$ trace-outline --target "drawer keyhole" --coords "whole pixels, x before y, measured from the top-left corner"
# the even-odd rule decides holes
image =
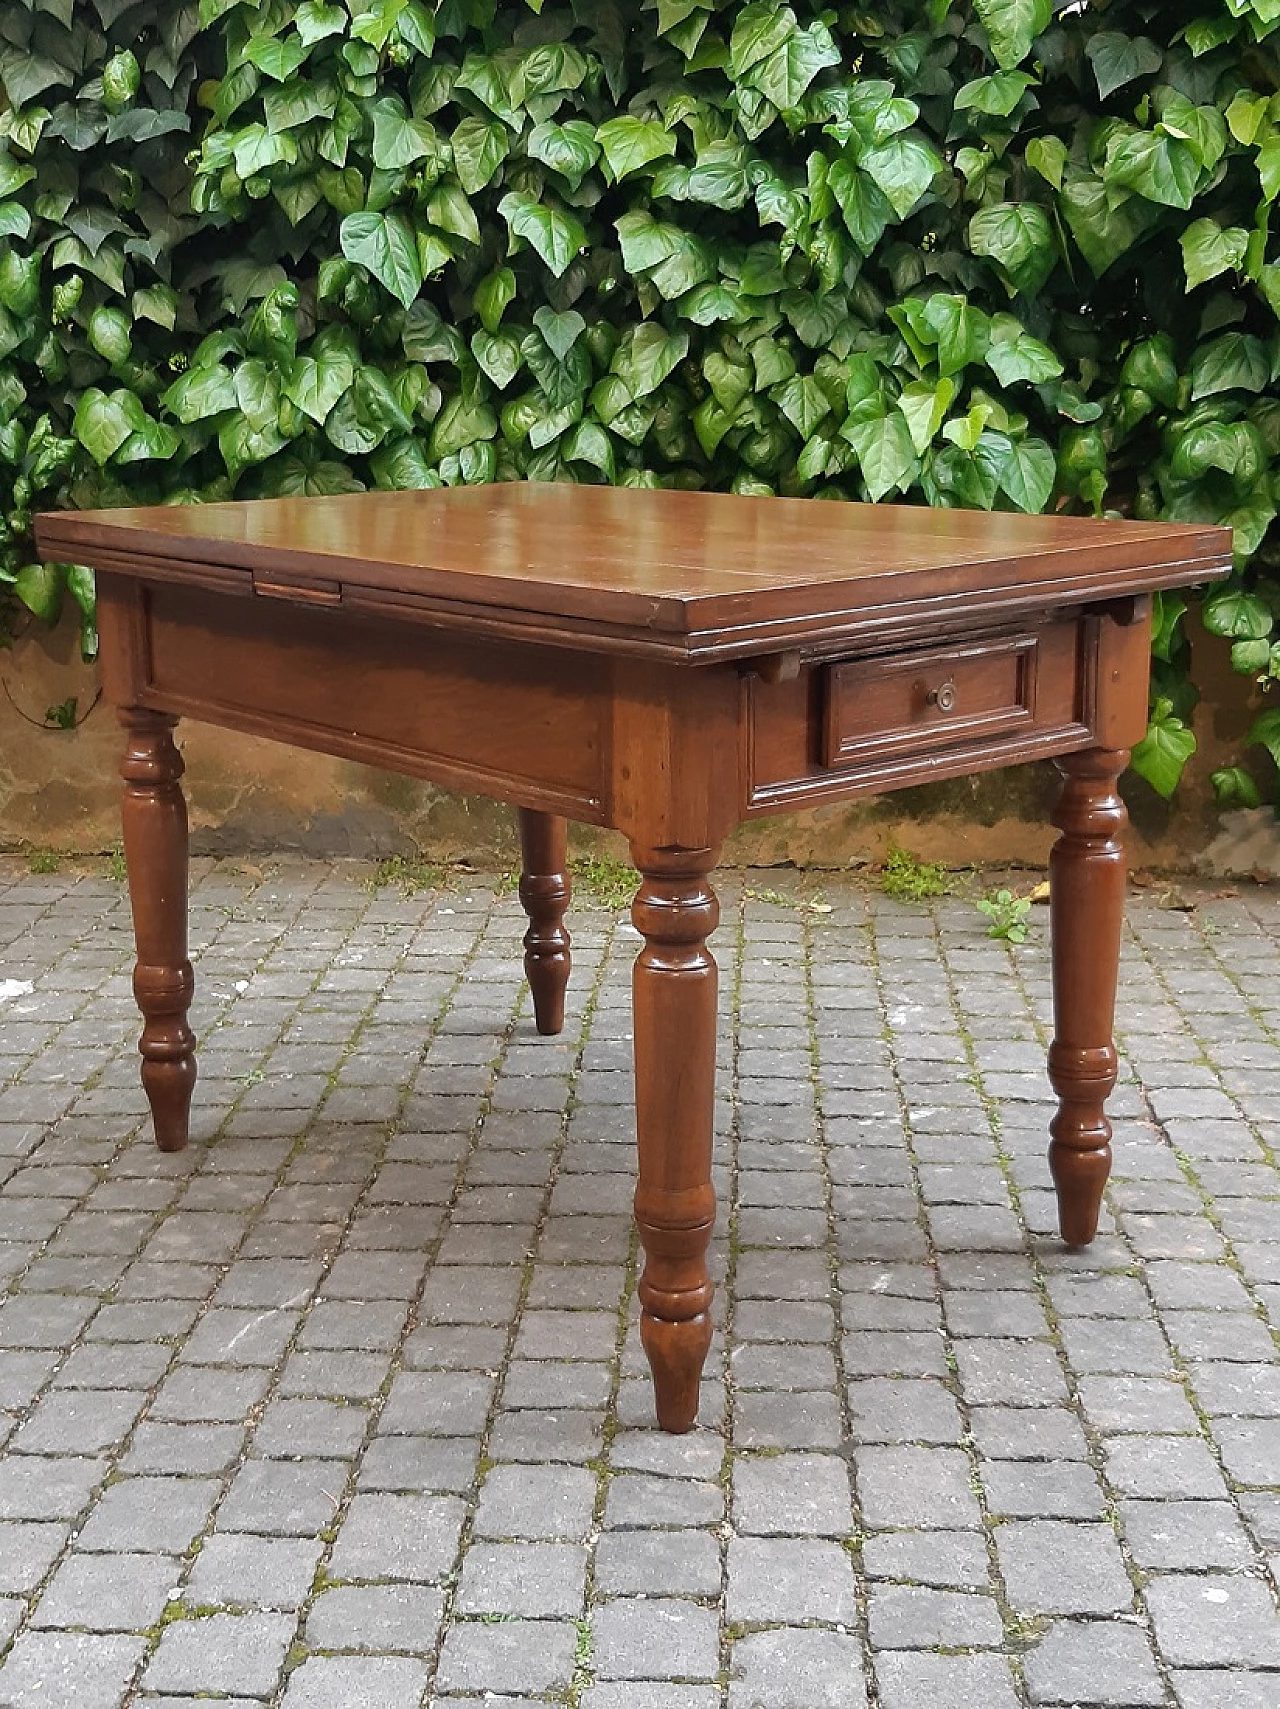
[[[950,679],[939,687],[929,690],[926,698],[928,704],[936,706],[941,713],[950,713],[954,709],[956,702],[956,689],[954,681]]]

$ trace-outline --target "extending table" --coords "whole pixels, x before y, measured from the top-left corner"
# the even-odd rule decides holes
[[[143,1083],[161,1149],[183,1147],[196,1071],[187,940],[187,820],[173,730],[182,715],[384,767],[514,804],[521,820],[526,966],[540,1031],[559,1030],[569,969],[565,820],[615,828],[627,837],[640,880],[631,916],[642,938],[633,985],[642,1337],[653,1374],[659,1423],[673,1432],[692,1426],[711,1327],[707,1250],[716,1211],[711,1179],[717,972],[707,941],[719,918],[711,880],[723,839],[743,820],[1050,756],[1064,775],[1050,870],[1055,1033],[1047,1066],[1059,1103],[1048,1149],[1065,1242],[1092,1240],[1111,1160],[1105,1103],[1118,1073],[1112,1036],[1125,881],[1120,775],[1146,726],[1152,591],[1217,578],[1231,567],[1231,534],[1209,527],[556,484],[496,486],[46,514],[36,520],[42,556],[96,568],[104,686],[125,727],[123,837],[136,938]]]

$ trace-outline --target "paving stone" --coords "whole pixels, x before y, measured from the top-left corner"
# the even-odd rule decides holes
[[[453,1566],[465,1511],[462,1501],[453,1497],[358,1493],[349,1507],[329,1563],[329,1576],[335,1580],[397,1579],[426,1583],[438,1578]]]
[[[1003,1636],[1001,1619],[994,1597],[913,1586],[879,1585],[872,1588],[869,1612],[871,1644],[876,1650],[947,1649],[1000,1646]]]
[[[1136,1709],[1145,1705],[1159,1706],[1165,1704],[1164,1688],[1145,1633],[1135,1626],[1095,1621],[1064,1621],[1054,1624],[1023,1660],[1029,1696],[1034,1704],[1115,1706],[1119,1709]]]
[[[712,1686],[677,1684],[663,1681],[659,1683],[647,1682],[611,1682],[590,1686],[581,1698],[582,1709],[719,1709],[721,1699],[719,1689]]]
[[[935,1656],[917,1652],[897,1653],[887,1652],[876,1659],[882,1709],[918,1709],[925,1703],[936,1709],[1016,1709],[1018,1702],[1008,1664],[1002,1657],[981,1655]]]
[[[475,1519],[476,1536],[491,1539],[514,1538],[533,1540],[580,1540],[590,1527],[596,1496],[596,1480],[586,1469],[545,1466],[525,1467],[498,1465],[492,1468],[483,1485]]]
[[[826,1455],[791,1453],[759,1459],[741,1458],[734,1467],[733,1518],[738,1531],[753,1535],[791,1535],[844,1536],[852,1527],[852,1509],[847,1470],[842,1460]]]
[[[1183,1498],[1212,1499],[1226,1494],[1224,1481],[1216,1461],[1207,1444],[1201,1438],[1136,1435],[1111,1438],[1105,1444],[1107,1478],[1117,1490],[1131,1496],[1174,1499]]]
[[[722,1575],[720,1549],[716,1537],[706,1530],[608,1531],[599,1538],[594,1563],[594,1577],[597,1590],[604,1595],[682,1595],[714,1597],[720,1594]]]
[[[38,1601],[33,1619],[35,1627],[72,1627],[101,1632],[145,1631],[157,1622],[180,1575],[180,1562],[162,1555],[117,1554],[94,1556],[73,1554],[60,1566]]]
[[[297,1609],[309,1593],[324,1546],[318,1538],[288,1538],[216,1533],[206,1539],[194,1563],[186,1589],[187,1601],[200,1606],[232,1605],[275,1609]]]
[[[729,1709],[866,1709],[867,1700],[858,1641],[853,1637],[812,1628],[777,1628],[740,1637],[731,1645]]]
[[[869,1447],[858,1449],[855,1455],[862,1511],[866,1523],[871,1527],[952,1529],[980,1523],[980,1510],[970,1485],[970,1464],[964,1452],[951,1448]]]
[[[1172,1667],[1251,1667],[1280,1669],[1280,1623],[1271,1594],[1261,1580],[1234,1575],[1206,1574],[1185,1576],[1171,1575],[1150,1581],[1145,1592],[1160,1652]]]
[[[17,1638],[0,1669],[0,1700],[10,1709],[65,1709],[73,1703],[76,1709],[120,1709],[135,1669],[147,1646],[144,1639],[136,1636],[91,1634],[75,1632],[26,1632]]]
[[[308,1657],[290,1676],[283,1702],[284,1709],[419,1709],[429,1672],[427,1663],[399,1657],[312,1657]]]
[[[324,1589],[312,1606],[306,1621],[306,1641],[312,1649],[328,1651],[350,1650],[431,1653],[436,1644],[444,1607],[444,1593],[438,1589],[406,1584],[357,1585]]]
[[[856,1617],[855,1588],[850,1554],[837,1543],[813,1539],[734,1537],[729,1541],[724,1616],[729,1623],[778,1623],[799,1625],[809,1621],[851,1625]]]
[[[1033,1614],[1107,1614],[1131,1608],[1134,1590],[1127,1576],[1114,1534],[1106,1525],[1042,1521],[1013,1521],[997,1528],[995,1536],[998,1558],[1011,1604],[1021,1612]]]
[[[608,1528],[716,1524],[724,1514],[724,1493],[717,1484],[637,1473],[623,1473],[611,1479],[606,1498],[604,1522]]]
[[[891,1532],[866,1536],[861,1547],[868,1577],[912,1581],[941,1588],[986,1589],[989,1584],[989,1564],[985,1539],[975,1532],[934,1530]]]
[[[1094,1519],[1102,1517],[1104,1502],[1103,1493],[1091,1468],[1078,1462],[1046,1463],[1010,1460],[993,1462],[983,1468],[981,1476],[986,1490],[988,1510],[1001,1517]]]
[[[568,1622],[517,1620],[501,1623],[460,1623],[450,1626],[442,1648],[435,1683],[439,1689],[485,1694],[503,1692],[533,1694],[564,1689],[572,1679],[578,1629]]]
[[[184,1553],[204,1526],[221,1489],[215,1480],[204,1478],[130,1477],[111,1485],[103,1493],[78,1536],[76,1545],[80,1550],[113,1553],[122,1551]]]
[[[1180,1709],[1274,1709],[1277,1677],[1271,1673],[1245,1673],[1207,1669],[1194,1672],[1175,1671],[1172,1677]]]
[[[62,1550],[69,1533],[68,1525],[54,1522],[2,1522],[0,1526],[0,1593],[16,1593],[31,1590],[39,1583]]]
[[[266,1696],[274,1690],[296,1624],[291,1616],[278,1614],[217,1615],[174,1621],[164,1627],[158,1646],[143,1675],[145,1686],[154,1690],[188,1694],[216,1692]]]
[[[592,1667],[599,1679],[649,1679],[657,1672],[664,1677],[713,1680],[719,1668],[718,1621],[715,1612],[691,1602],[661,1597],[615,1599],[597,1606],[592,1613]]]
[[[477,1614],[576,1618],[582,1613],[587,1565],[587,1552],[581,1545],[508,1543],[485,1545],[477,1543],[465,1554],[456,1607],[464,1616]]]

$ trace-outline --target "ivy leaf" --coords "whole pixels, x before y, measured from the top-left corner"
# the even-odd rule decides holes
[[[840,64],[840,54],[826,24],[818,19],[806,28],[793,30],[765,57],[754,62],[749,79],[759,91],[781,111],[797,107],[815,76],[825,67]]]
[[[1115,138],[1108,147],[1103,175],[1106,183],[1124,186],[1154,202],[1184,210],[1191,206],[1199,179],[1200,168],[1195,154],[1186,142],[1159,131],[1138,131]]]
[[[440,475],[431,465],[419,440],[411,435],[401,435],[389,441],[370,457],[370,468],[377,486],[385,490],[420,490],[438,488],[443,485]]]
[[[1210,780],[1214,788],[1218,804],[1221,808],[1257,808],[1260,804],[1260,796],[1257,785],[1249,773],[1239,766],[1214,770]]]
[[[1173,795],[1186,764],[1196,750],[1197,744],[1195,736],[1174,713],[1172,700],[1159,698],[1152,709],[1147,734],[1132,750],[1131,767],[1167,800]]]
[[[989,256],[998,263],[1016,290],[1032,296],[1043,286],[1056,265],[1057,253],[1052,225],[1043,208],[1032,202],[996,204],[974,215],[969,228],[970,245],[974,253]]]
[[[1195,221],[1184,230],[1180,239],[1188,288],[1192,289],[1226,271],[1243,267],[1250,234],[1241,227],[1222,228],[1214,219],[1205,217]]]
[[[474,306],[486,330],[490,333],[495,333],[500,325],[504,312],[516,295],[516,280],[512,269],[506,267],[495,270],[476,286],[473,298]]]
[[[237,407],[235,380],[230,371],[220,364],[196,364],[180,377],[162,396],[163,405],[182,423],[188,425]]]
[[[13,581],[13,591],[26,607],[49,628],[54,627],[60,617],[67,576],[67,566],[56,563],[41,562],[22,565]]]
[[[899,412],[871,420],[847,423],[841,432],[853,447],[872,502],[878,502],[892,491],[905,491],[919,475],[920,466],[906,419]]]
[[[757,63],[767,58],[784,45],[797,28],[796,18],[790,7],[771,4],[764,0],[764,3],[752,3],[741,9],[735,20],[730,41],[730,67],[735,78],[740,78]]]
[[[1065,144],[1060,137],[1053,136],[1036,136],[1028,141],[1024,152],[1027,164],[1058,191],[1062,189],[1065,165],[1068,152]]]
[[[1001,315],[993,319],[990,342],[985,355],[986,362],[1003,387],[1022,382],[1040,384],[1063,375],[1062,361],[1049,346],[1029,335],[1013,317]]]
[[[943,161],[934,149],[920,138],[898,135],[863,155],[860,164],[881,191],[900,219],[905,219],[916,206],[943,168]]]
[[[340,241],[343,254],[349,260],[365,266],[407,309],[422,288],[423,276],[414,231],[405,215],[398,212],[355,212],[344,217],[340,229]]]
[[[274,81],[282,84],[288,81],[306,60],[310,51],[308,45],[300,39],[261,35],[251,37],[244,50],[244,59]]]
[[[491,181],[509,151],[508,131],[500,122],[476,117],[463,118],[452,135],[451,145],[455,171],[464,190],[469,195],[474,195]]]
[[[1090,37],[1085,49],[1094,71],[1100,97],[1104,100],[1116,90],[1137,79],[1158,72],[1163,62],[1163,51],[1147,37],[1130,37],[1119,31],[1101,31]]]
[[[556,278],[561,277],[577,254],[586,246],[586,233],[580,223],[569,214],[543,204],[520,192],[510,192],[498,203],[498,211],[506,222],[513,237],[522,238],[530,244]]]
[[[1270,381],[1270,364],[1265,347],[1255,336],[1230,331],[1196,350],[1189,365],[1193,400],[1235,389],[1261,393]]]
[[[831,405],[817,380],[810,376],[796,375],[770,393],[779,408],[803,439],[808,440],[816,428],[831,411]]]
[[[1270,636],[1273,624],[1272,612],[1263,600],[1235,583],[1214,591],[1206,600],[1202,609],[1202,620],[1209,633],[1226,638],[1250,640],[1266,639]]]
[[[283,395],[312,420],[322,425],[340,398],[351,387],[355,370],[354,363],[338,355],[316,357],[305,355],[293,362],[283,389]]]
[[[918,456],[923,456],[935,438],[956,395],[956,386],[953,380],[945,378],[932,385],[926,382],[914,382],[904,387],[896,402],[907,423],[913,446]]]
[[[1043,512],[1053,491],[1056,474],[1056,458],[1050,446],[1037,438],[1011,441],[1007,457],[999,470],[999,484],[1001,489],[1021,511],[1032,514]]]
[[[987,33],[994,58],[1002,69],[1008,70],[1016,67],[1029,55],[1033,42],[1050,24],[1053,10],[1052,0],[974,0],[974,8]]]
[[[614,183],[657,159],[676,154],[676,138],[663,124],[626,115],[605,122],[597,130],[596,139],[602,151],[608,176]]]
[[[957,91],[954,104],[958,111],[971,110],[995,117],[1006,117],[1012,114],[1022,100],[1028,88],[1035,84],[1037,79],[1028,73],[1017,71],[1001,71],[970,81]]]
[[[393,171],[410,167],[418,160],[437,155],[441,147],[434,128],[427,120],[410,117],[399,98],[388,96],[371,103],[368,110],[373,120],[372,163],[379,169]]]
[[[321,0],[304,0],[295,15],[294,24],[302,43],[308,48],[318,41],[330,35],[343,33],[347,27],[348,15],[344,8],[335,4],[328,4]]]
[[[633,400],[637,400],[656,390],[686,355],[689,347],[689,334],[683,331],[669,332],[657,322],[645,322],[625,332],[612,359],[611,370],[624,384]]]
[[[479,330],[472,336],[471,349],[481,369],[498,390],[505,390],[525,363],[519,342],[513,335]]]
[[[616,478],[615,458],[612,443],[607,432],[595,422],[584,420],[578,424],[565,446],[564,455],[566,462],[585,462],[599,470],[611,484]]]
[[[572,120],[563,125],[551,121],[535,126],[526,139],[526,147],[530,156],[541,161],[568,181],[572,190],[576,191],[584,178],[599,157],[600,148],[596,138],[594,127],[581,120]]]
[[[144,427],[147,419],[143,406],[134,394],[122,388],[107,394],[95,387],[88,387],[82,395],[75,413],[72,430],[74,436],[100,466],[104,465],[134,432]]]

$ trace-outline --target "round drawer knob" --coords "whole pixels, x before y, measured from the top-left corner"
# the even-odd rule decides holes
[[[928,703],[935,706],[943,713],[949,713],[954,709],[956,702],[956,688],[953,680],[949,680],[939,687],[930,690],[927,696]]]

